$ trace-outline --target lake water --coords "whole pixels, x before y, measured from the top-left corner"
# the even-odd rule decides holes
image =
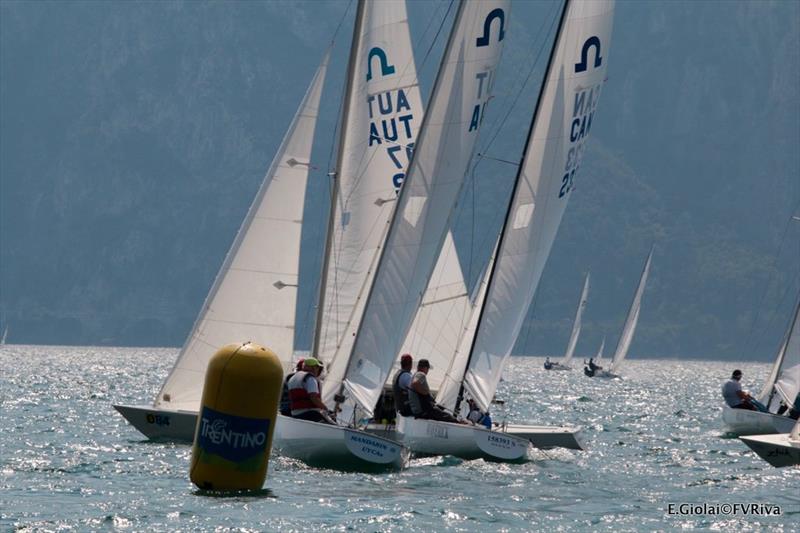
[[[148,442],[110,407],[116,403],[150,403],[177,356],[176,349],[30,346],[1,346],[0,357],[0,530],[107,530],[152,531],[199,530],[274,531],[618,531],[704,529],[728,531],[797,531],[800,527],[800,468],[775,469],[754,455],[738,439],[722,438],[720,387],[735,364],[703,361],[627,360],[622,372],[625,380],[597,380],[584,377],[581,372],[545,372],[540,358],[513,358],[497,396],[508,403],[492,412],[495,421],[582,425],[589,444],[589,451],[532,451],[532,460],[524,464],[500,464],[443,457],[414,460],[405,471],[375,475],[312,469],[296,461],[273,456],[263,494],[216,498],[198,492],[188,479],[190,446]],[[742,513],[685,515],[669,514],[669,504],[754,503],[780,506],[781,516]],[[744,372],[743,386],[757,392],[770,367],[764,363],[736,363]]]

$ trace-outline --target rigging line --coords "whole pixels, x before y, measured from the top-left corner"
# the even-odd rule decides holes
[[[319,305],[318,298],[322,281],[322,276],[319,276],[314,286],[313,293],[306,306],[305,316],[303,320],[303,324],[308,325],[310,318],[310,314],[312,309]],[[339,125],[339,121],[335,119],[333,133],[331,137],[331,141],[327,164],[327,168],[330,169],[337,138]],[[329,47],[333,48],[337,36],[344,22],[347,17],[354,0],[350,0],[333,34]],[[321,226],[316,223],[312,242],[319,242]],[[332,179],[327,179],[328,191],[328,199],[333,192],[331,184]],[[336,116],[340,115],[343,105],[343,99],[340,98]],[[315,323],[312,328],[312,342],[315,334],[313,328],[317,328]],[[326,204],[331,205],[330,200]]]
[[[493,144],[506,122],[508,118],[514,110],[521,96],[542,56],[543,51],[548,47],[542,46],[537,46],[538,51],[522,85],[513,100],[506,113],[500,121],[496,130],[482,151],[485,153]],[[550,36],[559,18],[558,16],[551,16],[550,26],[546,34],[546,38]],[[545,18],[541,27],[537,32],[537,36],[534,40],[534,44],[538,39],[538,35],[541,35],[542,30],[547,19]],[[554,15],[558,15],[558,4],[556,1],[556,9]]]
[[[419,76],[418,73],[424,66],[435,44],[436,43],[451,10],[455,0],[450,0],[448,7],[445,13],[434,37],[418,69],[417,70],[417,81]]]
[[[765,291],[763,291],[757,307],[756,312],[746,339],[741,348],[746,352],[751,352],[755,350],[757,345],[754,335],[756,324],[760,317],[764,302],[771,286],[778,260],[782,254],[788,231],[794,221],[792,214],[796,212],[800,206],[799,200],[792,209],[790,215],[787,219],[779,245],[777,252],[773,254],[772,269],[768,278]],[[746,353],[741,354],[746,356]]]

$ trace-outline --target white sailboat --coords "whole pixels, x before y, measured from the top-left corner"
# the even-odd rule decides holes
[[[567,2],[564,6],[542,88],[496,252],[472,316],[459,344],[458,353],[466,358],[457,379],[447,379],[437,397],[438,403],[458,413],[465,393],[485,412],[489,407],[537,286],[573,185],[605,75],[613,14],[613,1],[591,2]],[[402,417],[398,420],[398,431],[413,450],[431,453],[470,446],[469,437],[443,422]],[[504,433],[495,432],[510,439],[504,442],[506,459],[522,457],[527,450],[529,426],[509,426]],[[449,374],[453,378],[455,373],[451,367]]]
[[[789,433],[768,434],[747,436],[740,437],[740,439],[763,459],[775,467],[783,467],[800,465],[800,420],[798,420]]]
[[[280,358],[286,372],[291,368],[294,345],[294,321],[299,270],[300,239],[304,202],[313,138],[328,58],[326,54],[279,148],[186,341],[173,368],[151,406],[114,405],[116,409],[146,437],[189,441],[193,439],[207,364],[218,348],[237,339],[250,340],[269,346]],[[263,253],[267,249],[281,253]]]
[[[646,261],[633,299],[619,340],[610,366],[607,370],[599,367],[596,368],[584,367],[584,374],[589,377],[614,378],[620,377],[616,373],[619,369],[626,356],[631,345],[638,321],[644,291],[649,273],[654,248],[652,246]]]
[[[3,331],[2,337],[0,337],[0,345],[5,345],[7,340],[8,332],[9,329],[7,324],[6,324]]]
[[[289,354],[284,363],[285,371],[291,369],[302,209],[311,147],[326,59],[305,99],[251,211],[272,212],[258,205],[279,206],[286,219],[295,225],[289,229],[280,226],[274,217],[261,217],[260,242],[253,242],[249,215],[214,287],[194,330],[175,367],[152,408],[133,410],[126,406],[115,406],[147,436],[192,440],[205,365],[218,346],[236,338],[253,339],[273,348],[279,354]],[[404,3],[369,3],[362,1],[358,5],[349,65],[335,178],[338,195],[334,194],[330,234],[347,243],[349,237],[389,217],[391,207],[365,214],[365,200],[350,202],[353,197],[372,195],[367,202],[382,208],[377,199],[392,200],[408,145],[413,143],[415,112],[422,113]],[[346,460],[401,467],[409,452],[399,443],[349,427],[309,422],[279,415],[273,443],[277,451],[310,462],[325,462],[342,466]],[[249,277],[246,294],[232,290],[226,279],[237,276],[237,258],[241,256],[252,261],[273,261],[277,264],[240,269]],[[240,331],[231,325],[258,323],[259,311],[278,321],[279,331]],[[330,260],[331,254],[342,252],[330,245],[331,237],[325,251],[325,266],[351,267],[355,261]],[[315,347],[320,355],[321,328],[331,326],[322,312],[315,331]],[[253,272],[290,272],[288,279],[252,278]],[[324,387],[337,381],[337,359],[333,357]],[[219,306],[236,304],[234,316],[220,317]],[[263,250],[281,249],[279,258],[263,257]],[[288,290],[291,297],[281,302],[273,292]],[[363,248],[380,248],[380,239],[362,243]],[[351,295],[339,284],[342,295],[337,301],[339,305]],[[277,302],[265,311],[263,301]],[[220,334],[209,337],[218,322]],[[284,176],[287,166],[295,172],[293,176]],[[275,246],[268,246],[270,239],[282,240]],[[320,291],[326,295],[327,287],[323,279]],[[292,187],[293,197],[286,194],[285,188]],[[171,404],[181,409],[168,410]],[[276,168],[281,174],[273,178]]]
[[[571,370],[570,364],[575,350],[580,333],[582,315],[587,303],[590,275],[587,273],[584,284],[569,341],[563,360],[560,362],[554,362],[549,365],[545,362],[545,369],[550,370]]]
[[[759,395],[756,399],[767,408],[767,412],[755,411],[744,409],[736,409],[723,405],[723,420],[729,432],[738,435],[753,435],[779,433],[789,434],[795,421],[787,416],[793,408],[800,412],[800,297],[795,309],[793,318],[790,322],[770,373]]]

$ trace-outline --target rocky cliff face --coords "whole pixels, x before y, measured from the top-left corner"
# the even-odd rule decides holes
[[[10,342],[176,345],[183,341],[280,139],[347,4],[341,3],[122,3],[4,2],[0,7],[0,310],[11,325]],[[798,227],[785,228],[800,199],[800,97],[800,9],[795,2],[645,2],[618,2],[608,82],[599,107],[588,153],[517,351],[560,353],[566,342],[585,270],[592,270],[593,282],[579,354],[592,352],[603,334],[616,339],[649,244],[656,242],[654,265],[632,354],[770,357],[798,289]],[[309,218],[321,221],[305,233],[298,341],[303,344],[309,334],[327,192],[325,182],[350,29],[342,26],[315,152],[317,165],[307,203]],[[485,165],[466,194],[457,232],[464,262],[473,279],[481,269],[513,172],[506,164]],[[496,127],[512,99],[558,6],[518,2],[486,130]],[[518,158],[545,56],[538,61],[533,80],[489,152],[497,157]],[[409,12],[420,62],[437,28],[429,6],[410,3]],[[435,47],[421,71],[427,91],[439,55]]]

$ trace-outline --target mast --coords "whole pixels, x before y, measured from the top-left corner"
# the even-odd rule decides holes
[[[347,131],[347,127],[353,88],[354,73],[361,37],[365,7],[365,0],[359,0],[358,3],[348,64],[343,106],[340,118],[340,126],[335,170],[331,177],[332,183],[331,198],[326,237],[326,241],[323,253],[323,261],[319,287],[318,303],[314,331],[314,335],[311,354],[315,357],[318,355],[321,336],[322,320],[325,304],[325,295],[327,287],[330,256],[332,252],[332,242],[336,211],[335,207],[338,198],[339,180]]]
[[[514,186],[508,202],[505,219],[501,230],[497,248],[498,259],[503,246],[507,228],[511,222],[513,204],[519,187],[526,157],[533,133],[540,111],[544,91],[552,75],[552,66],[561,36],[569,5],[571,0],[565,0],[562,10],[556,35],[550,52],[546,71],[541,86],[534,113],[532,118],[515,179]],[[473,357],[475,345],[482,323],[486,307],[485,302],[480,311],[477,326],[471,343],[469,355],[465,367],[465,372],[462,378],[453,414],[458,415],[463,398],[464,390],[464,380],[466,376],[466,371],[469,367]],[[494,274],[496,270],[498,261],[494,260],[492,264],[486,291],[487,297],[491,291],[494,280]]]

